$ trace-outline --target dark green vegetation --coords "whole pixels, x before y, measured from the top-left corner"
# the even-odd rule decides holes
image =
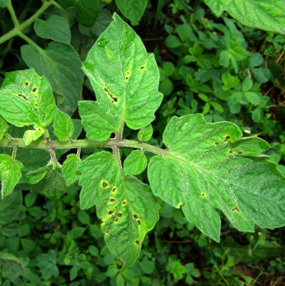
[[[143,145],[145,150],[166,156],[157,155],[150,162],[148,176],[153,192],[174,207],[152,197],[146,201],[149,212],[145,213],[139,209],[133,214],[131,226],[135,232],[138,225],[146,231],[152,228],[157,218],[155,212],[159,207],[160,220],[144,239],[143,231],[130,247],[135,252],[135,245],[142,243],[142,250],[137,262],[120,274],[121,262],[112,255],[106,246],[94,206],[96,204],[106,241],[114,255],[121,245],[108,241],[105,216],[113,215],[113,209],[104,210],[104,197],[89,197],[88,184],[97,180],[103,190],[108,190],[110,181],[120,186],[124,182],[128,200],[133,201],[150,191],[146,185],[118,174],[118,166],[111,162],[118,160],[119,154],[114,151],[115,156],[94,148],[81,148],[80,185],[84,187],[79,199],[78,174],[75,167],[79,162],[80,149],[76,154],[63,149],[52,151],[18,148],[2,149],[0,170],[4,200],[0,201],[0,259],[3,285],[187,285],[282,285],[284,281],[284,228],[268,230],[255,227],[255,233],[238,232],[235,228],[244,231],[253,231],[254,224],[273,228],[282,224],[282,205],[277,204],[284,199],[284,181],[272,163],[265,163],[266,159],[261,157],[248,161],[247,156],[254,156],[262,152],[276,162],[280,171],[284,173],[285,136],[283,128],[284,122],[284,35],[272,33],[284,33],[284,16],[278,9],[278,0],[271,10],[270,21],[263,20],[260,28],[274,31],[266,32],[243,26],[225,14],[217,19],[205,4],[199,1],[188,5],[187,1],[140,1],[138,12],[129,13],[128,7],[135,1],[116,1],[109,4],[92,1],[45,1],[42,7],[37,1],[13,1],[14,11],[9,0],[0,0],[0,12],[3,34],[1,38],[1,77],[6,72],[31,68],[41,75],[45,75],[50,83],[36,76],[33,71],[7,75],[2,86],[0,114],[12,125],[8,126],[4,119],[0,116],[0,136],[4,135],[1,147],[12,137],[25,139],[9,142],[10,146],[37,144],[39,138],[51,136],[51,140],[85,138],[79,118],[90,140],[107,140],[112,132],[120,136],[122,122],[126,121],[123,137],[132,141],[122,141],[120,146],[139,147],[133,140],[148,141],[149,145]],[[105,94],[111,103],[120,106],[122,100],[111,87],[102,87],[105,93],[101,92],[92,76],[93,53],[86,55],[96,40],[110,23],[113,11],[129,19],[150,53],[154,51],[160,70],[160,90],[165,96],[152,124],[138,131],[131,130],[149,124],[162,96],[156,91],[153,105],[148,104],[149,114],[134,120],[132,109],[126,104],[127,113],[115,112],[116,120],[108,119],[109,125],[105,131],[91,116],[97,109],[97,118],[103,115]],[[250,190],[261,184],[279,186],[283,194],[270,192],[274,208],[264,199],[253,204],[262,210],[256,215],[246,208],[250,197],[243,200],[243,194],[235,190],[238,208],[228,196],[224,202],[215,200],[221,195],[227,197],[226,186],[210,178],[204,180],[218,186],[210,204],[200,203],[207,200],[207,191],[200,193],[202,201],[194,193],[188,205],[184,195],[172,198],[163,191],[170,188],[177,194],[185,189],[185,178],[196,172],[195,168],[184,165],[187,160],[205,169],[216,164],[218,174],[224,181],[229,168],[219,163],[228,155],[242,167],[232,171],[236,180],[251,168],[253,174]],[[125,175],[136,175],[143,183],[148,183],[145,167],[153,155],[149,152],[133,151],[127,148],[120,148]],[[163,182],[165,189],[157,181],[157,177],[164,179],[169,177],[166,166],[178,166],[174,164],[179,164],[183,179]],[[109,30],[92,49],[95,54],[109,47],[110,36],[119,34]],[[195,150],[202,138],[187,143],[185,129],[206,135],[201,145],[208,153]],[[29,90],[18,93],[13,105],[7,105],[9,92],[14,92],[18,84]],[[268,141],[272,148],[260,139],[245,140],[241,143],[230,143],[241,135],[241,131],[244,137],[257,136]],[[95,67],[101,78],[111,66],[97,60]],[[95,90],[97,102],[101,102],[101,109],[93,102],[80,103],[78,113],[77,106],[79,98],[94,100],[92,84]],[[18,102],[26,104],[22,116],[10,116]],[[239,20],[239,13],[232,8],[234,1],[228,1],[227,12]],[[139,253],[133,253],[134,257],[118,255],[128,267]],[[205,1],[218,16],[222,11],[221,4],[210,6],[215,1]],[[52,91],[61,110],[72,116],[73,120],[57,109],[49,95]],[[105,145],[98,143],[91,146],[118,146],[118,142],[110,140]],[[90,79],[84,78],[80,69],[81,61],[85,61],[84,68]],[[46,90],[45,94],[29,85],[30,81]],[[196,113],[203,113],[207,122],[216,122],[207,126]],[[189,181],[197,179],[194,186],[202,187],[200,174]],[[8,195],[21,176],[20,168],[24,176],[12,194]],[[12,180],[5,168],[10,164],[14,176]],[[116,219],[125,219],[126,213],[118,211]],[[126,72],[124,81],[132,80],[132,73]],[[168,151],[161,151],[162,143],[172,148]],[[235,123],[241,130],[228,123],[217,123],[225,120]],[[250,16],[241,23],[253,25]],[[152,79],[159,80],[154,65]],[[24,102],[30,102],[37,110],[36,117],[32,108]],[[206,139],[216,136],[211,147]],[[186,118],[170,120],[174,114]],[[34,124],[35,129],[17,126]],[[104,176],[104,180],[95,174],[98,169]],[[256,165],[263,175],[256,176]],[[246,182],[239,180],[240,186],[246,187]],[[219,228],[219,216],[222,220],[221,234]],[[113,49],[109,49],[106,54],[112,56]],[[117,17],[115,22],[124,25]],[[112,74],[116,75],[117,69],[112,69]],[[162,135],[169,121],[163,140]],[[139,216],[151,223],[146,224]],[[111,193],[118,190],[112,186]],[[63,146],[70,147],[71,141]],[[282,182],[277,184],[277,176]]]

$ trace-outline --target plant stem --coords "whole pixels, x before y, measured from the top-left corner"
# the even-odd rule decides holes
[[[19,21],[15,19],[13,20],[15,27],[12,30],[1,37],[0,38],[0,44],[1,44],[16,36],[18,36],[21,32],[35,21],[49,6],[54,5],[54,1],[45,1],[38,11],[28,19],[20,25],[19,22],[14,22],[14,21]],[[13,7],[9,9],[9,6],[8,8],[11,14],[14,10]],[[13,18],[12,14],[11,15]]]
[[[20,24],[14,10],[13,6],[11,2],[11,0],[8,2],[10,2],[8,6],[7,7],[8,11],[9,11],[13,22],[15,27],[16,27],[16,28],[20,26]]]
[[[68,141],[61,141],[39,140],[35,141],[26,146],[23,139],[19,138],[13,138],[9,139],[3,138],[0,142],[0,147],[9,147],[30,148],[43,149],[47,150],[54,149],[52,150],[59,149],[87,148],[96,147],[105,147],[114,149],[116,147],[117,150],[120,147],[127,147],[139,149],[143,149],[144,151],[162,155],[163,156],[171,154],[168,150],[164,149],[141,142],[136,141],[132,140],[121,140],[119,141],[115,139],[111,139],[104,141],[95,141],[87,139],[79,140],[73,140],[72,142]]]

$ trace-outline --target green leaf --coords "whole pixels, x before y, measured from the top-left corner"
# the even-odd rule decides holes
[[[139,130],[138,135],[138,137],[137,135],[139,141],[147,141],[151,138],[153,133],[153,129],[152,125],[147,125],[149,126],[143,127],[143,128]]]
[[[133,0],[115,0],[117,6],[121,12],[122,12],[125,17],[132,21],[132,25],[137,25],[139,22],[146,8],[148,1],[146,0],[139,0],[141,1]]]
[[[53,200],[57,200],[61,198],[64,193],[66,193],[67,189],[66,184],[65,186],[65,181],[62,175],[61,166],[59,163],[52,163],[50,162],[46,167],[27,174],[29,180],[34,180],[31,182],[35,182],[37,183],[31,185],[31,189],[32,191],[36,191],[45,196]],[[31,173],[37,175],[37,176],[32,179],[29,177],[31,177]],[[43,175],[44,172],[44,177]]]
[[[32,171],[27,173],[24,178],[24,182],[28,184],[35,184],[42,180],[44,178],[51,167],[51,165],[49,164],[45,166],[36,170]]]
[[[5,224],[11,222],[16,218],[19,213],[22,202],[22,195],[21,191],[16,191],[16,190],[2,200],[0,200],[0,224]]]
[[[54,91],[64,97],[64,103],[60,108],[69,114],[73,114],[73,113],[77,107],[78,101],[82,93],[83,73],[81,70],[81,62],[79,56],[72,46],[55,42],[51,42],[45,50],[44,50],[37,46],[25,45],[21,46],[21,55],[25,62],[30,68],[34,68],[38,74],[46,76],[50,83]]]
[[[81,24],[85,26],[89,27],[93,26],[98,16],[99,6],[99,0],[58,0],[59,4],[66,9],[72,7],[76,7],[77,9],[77,16],[76,20]]]
[[[62,141],[65,141],[71,139],[72,136],[74,131],[74,126],[72,121],[70,117],[66,114],[58,109],[57,109],[53,126],[54,130],[54,134]]]
[[[0,0],[0,8],[4,8],[10,5],[10,1],[8,0]]]
[[[222,112],[223,112],[223,108],[219,103],[211,101],[210,103],[217,111]]]
[[[53,15],[49,17],[47,21],[45,21],[38,19],[35,22],[34,28],[37,35],[42,38],[53,39],[51,40],[65,44],[70,44],[71,39],[71,35],[69,27],[65,19],[62,17],[55,15]]]
[[[173,35],[169,35],[167,38],[166,36],[165,43],[168,48],[176,48],[180,46],[181,46],[182,43],[181,42],[178,37],[177,37]]]
[[[23,138],[25,145],[29,145],[32,141],[36,141],[38,139],[43,135],[45,131],[44,130],[40,128],[39,130],[26,130],[25,134],[24,134]]]
[[[82,236],[86,229],[85,227],[76,227],[71,230],[72,231],[67,232],[67,237],[71,239],[76,239],[82,237]]]
[[[276,164],[269,161],[263,156],[252,157],[252,152],[268,149],[270,145],[258,138],[240,139],[242,133],[236,125],[228,122],[206,123],[200,113],[179,118],[174,117],[169,122],[163,135],[163,142],[169,150],[163,156],[157,155],[151,159],[148,169],[148,175],[151,187],[155,194],[174,207],[182,209],[187,219],[204,233],[219,242],[220,226],[220,217],[216,209],[220,209],[227,217],[234,227],[241,231],[254,232],[254,223],[261,227],[274,228],[283,226],[285,222],[285,207],[283,195],[285,178],[276,168]]]
[[[188,23],[184,23],[184,24],[178,26],[175,31],[177,32],[179,36],[182,41],[186,41],[192,34],[193,32],[191,27]]]
[[[247,100],[251,103],[255,105],[258,105],[260,102],[260,97],[258,96],[259,95],[253,92],[245,92],[244,94]]]
[[[62,173],[65,180],[67,186],[69,186],[78,180],[80,175],[78,171],[77,170],[77,166],[81,161],[79,157],[75,154],[69,154],[64,162],[62,166]]]
[[[6,73],[5,78],[0,91],[0,104],[1,106],[0,113],[4,118],[5,120],[14,125],[20,127],[26,125],[36,125],[39,127],[46,127],[52,122],[56,109],[55,102],[51,87],[48,81],[45,77],[41,77],[32,69],[30,70],[26,70]]]
[[[4,154],[0,154],[0,167],[1,189],[1,199],[5,198],[5,197],[11,193],[16,185],[19,181],[22,176],[21,171],[22,166],[23,168],[23,164],[9,156]]]
[[[198,97],[202,100],[206,102],[209,100],[208,96],[204,94],[198,94]]]
[[[135,33],[118,15],[114,14],[114,20],[103,34],[99,38],[88,54],[86,61],[83,64],[83,69],[89,78],[95,91],[97,101],[83,101],[79,102],[79,112],[82,119],[82,123],[89,139],[98,140],[105,140],[109,138],[111,133],[120,131],[125,121],[130,129],[139,129],[147,125],[154,120],[154,113],[159,106],[162,100],[162,94],[158,92],[159,76],[159,72],[153,54],[147,54],[144,46],[141,40]]]
[[[24,271],[24,267],[21,261],[15,256],[9,253],[4,252],[0,252],[0,264],[1,266],[4,265],[3,270],[5,276],[9,279],[15,279],[17,276],[26,274],[25,273]]]
[[[269,70],[265,68],[256,68],[254,69],[253,70],[253,74],[258,82],[263,83],[264,83],[270,80],[271,76],[271,74]]]
[[[124,171],[126,175],[137,175],[143,172],[145,169],[147,165],[147,159],[143,152],[140,150],[133,150],[130,155],[125,159],[124,164]]]
[[[147,232],[153,228],[158,218],[158,210],[159,206],[149,187],[132,176],[125,176],[120,168],[116,159],[111,153],[103,151],[92,155],[78,165],[78,169],[82,173],[79,183],[82,187],[80,195],[80,205],[81,209],[86,209],[96,205],[97,215],[101,220],[101,227],[108,247],[113,255],[119,258],[123,265],[123,268],[127,268],[135,262],[139,255],[142,242]]]
[[[9,127],[9,126],[5,120],[1,115],[0,118],[0,142],[2,139],[4,134],[7,130]]]
[[[245,92],[251,89],[253,85],[253,83],[251,79],[252,78],[247,77],[243,80],[242,85],[242,91]]]
[[[223,11],[227,12],[234,18],[241,22],[243,25],[264,30],[269,31],[285,34],[285,2],[282,0],[221,0],[205,0],[206,5],[208,5],[215,14],[219,17]]]

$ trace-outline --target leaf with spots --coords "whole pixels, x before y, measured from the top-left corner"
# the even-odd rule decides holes
[[[21,172],[21,168],[23,167],[22,163],[9,156],[4,154],[0,154],[0,169],[1,189],[1,199],[5,198],[5,197],[11,193],[16,185],[19,181],[22,176]]]
[[[158,155],[151,159],[148,168],[148,176],[152,190],[159,197],[176,208],[181,208],[187,219],[204,233],[219,242],[221,222],[217,209],[221,210],[227,217],[234,227],[241,231],[254,232],[254,223],[262,227],[271,228],[282,227],[285,223],[285,178],[276,168],[276,164],[268,161],[268,157],[258,154],[269,149],[268,143],[258,138],[240,138],[242,134],[237,126],[228,122],[206,123],[200,113],[179,118],[175,117],[170,120],[163,135],[163,142],[168,149],[164,156]]]
[[[38,127],[46,127],[52,122],[56,109],[55,101],[51,87],[48,81],[45,77],[39,77],[33,69],[29,70],[18,71],[6,73],[6,75],[0,91],[0,107],[1,105],[0,113],[6,121],[16,126],[21,127],[25,125],[31,125],[33,124]]]
[[[148,186],[132,176],[125,176],[117,162],[116,158],[109,152],[105,151],[93,154],[83,161],[78,164],[78,170],[82,173],[79,182],[82,187],[80,198],[80,205],[81,209],[88,209],[96,204],[97,215],[101,220],[101,228],[104,234],[105,240],[112,254],[121,261],[123,268],[128,268],[135,262],[139,255],[142,242],[147,232],[153,228],[159,217],[158,214],[159,205]]]
[[[279,33],[284,34],[285,30],[285,4],[284,0],[217,0],[205,0],[205,2],[218,17],[221,16],[222,12],[225,11],[244,25],[260,29]]]
[[[63,97],[64,101],[60,107],[65,112],[72,115],[76,109],[77,105],[82,93],[83,73],[81,69],[81,61],[78,54],[71,45],[68,45],[52,41],[45,50],[37,46],[29,45],[25,45],[21,46],[21,56],[29,68],[34,68],[39,75],[45,75],[49,81],[54,92]]]
[[[107,140],[113,132],[116,133],[120,131],[125,124],[132,129],[139,129],[146,126],[154,120],[154,113],[161,103],[162,99],[162,94],[158,92],[159,80],[159,71],[153,54],[148,54],[141,40],[131,27],[126,24],[116,13],[113,17],[114,20],[104,32],[103,32],[89,52],[86,60],[83,64],[83,70],[89,78],[96,94],[97,101],[83,101],[79,102],[79,112],[82,119],[82,123],[89,139],[98,140]]]

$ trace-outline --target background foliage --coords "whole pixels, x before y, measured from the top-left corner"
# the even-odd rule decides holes
[[[51,83],[57,104],[62,110],[72,116],[75,125],[74,138],[80,138],[81,128],[77,109],[78,99],[95,99],[89,79],[82,77],[81,62],[85,60],[87,53],[98,37],[110,23],[112,13],[117,12],[132,25],[147,47],[148,52],[154,52],[160,69],[160,91],[166,96],[152,126],[154,133],[150,143],[161,147],[163,130],[172,116],[203,113],[207,122],[231,121],[238,125],[244,133],[258,136],[268,141],[273,148],[267,153],[278,165],[281,172],[285,173],[284,160],[285,153],[284,108],[284,34],[277,34],[279,25],[274,32],[265,32],[244,26],[230,17],[230,4],[223,14],[221,9],[214,12],[221,18],[216,17],[207,6],[211,1],[187,1],[178,0],[140,1],[142,13],[122,8],[131,6],[136,1],[83,1],[63,0],[42,2],[33,0],[12,2],[20,23],[16,22],[12,12],[5,8],[10,0],[0,0],[0,18],[3,35],[0,39],[0,79],[2,83],[4,72],[29,68],[34,68],[38,74],[45,75]],[[2,270],[0,278],[1,285],[149,285],[207,285],[282,285],[285,280],[284,244],[285,238],[284,228],[274,230],[256,229],[254,235],[235,231],[226,219],[222,220],[221,244],[214,242],[188,223],[181,211],[163,203],[160,211],[161,219],[143,242],[143,248],[138,261],[124,273],[119,272],[120,262],[111,255],[105,244],[95,213],[95,208],[85,211],[79,209],[78,186],[74,186],[60,201],[54,202],[35,192],[30,193],[23,181],[20,188],[0,203],[0,266]],[[17,155],[25,165],[24,173],[45,165],[50,156],[44,151],[20,150]],[[21,137],[27,129],[9,126],[9,133],[15,137]],[[126,128],[124,136],[131,139],[137,137],[137,133]],[[151,129],[138,136],[148,141]],[[57,151],[57,157],[65,159],[67,154]],[[90,155],[95,150],[83,150],[83,155]],[[143,173],[138,177],[145,181],[147,175]],[[125,148],[123,156],[127,156],[129,152]]]

